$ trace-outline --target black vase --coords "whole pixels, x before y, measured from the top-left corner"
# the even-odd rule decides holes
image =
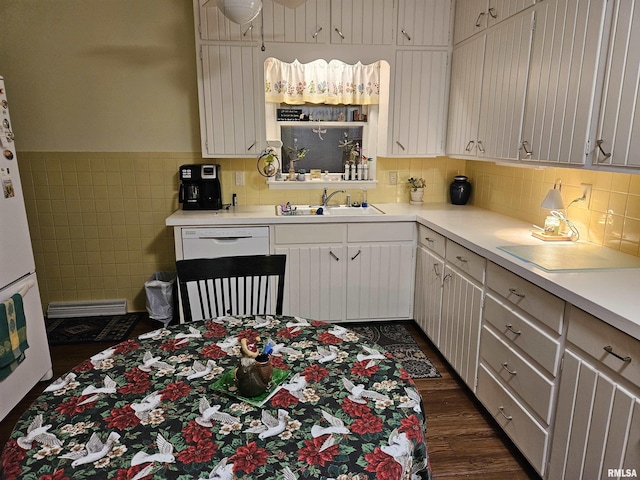
[[[468,177],[462,175],[458,176],[455,176],[453,181],[450,185],[450,195],[451,203],[455,205],[465,205],[468,201],[470,197],[472,186],[470,182],[468,181]]]

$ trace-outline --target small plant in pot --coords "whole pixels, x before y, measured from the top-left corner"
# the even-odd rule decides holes
[[[410,203],[413,204],[419,204],[423,203],[423,197],[425,184],[425,180],[423,178],[419,178],[409,177],[408,181],[410,188],[410,194],[411,198]]]

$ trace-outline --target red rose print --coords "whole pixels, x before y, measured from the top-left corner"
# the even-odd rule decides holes
[[[368,464],[365,470],[375,472],[377,480],[400,480],[402,473],[402,468],[400,464],[395,461],[393,457],[385,453],[377,446],[372,453],[365,454],[365,458]]]
[[[352,368],[351,371],[352,374],[365,377],[370,377],[378,372],[379,367],[376,363],[368,367],[369,361],[364,359],[363,361],[355,363]]]
[[[247,474],[251,474],[258,467],[266,464],[268,456],[267,451],[263,448],[257,446],[256,442],[252,442],[245,446],[240,446],[236,451],[236,453],[229,458],[229,462],[234,463],[233,472],[243,472]]]
[[[382,420],[378,417],[370,413],[367,413],[353,422],[350,427],[351,431],[360,434],[373,433],[377,433],[382,431]]]
[[[223,324],[211,321],[207,321],[204,326],[207,331],[202,335],[206,338],[223,338],[227,335],[227,331]]]
[[[206,440],[194,445],[189,446],[177,455],[178,460],[185,464],[194,463],[200,463],[209,462],[217,452],[218,446],[209,440]]]
[[[318,382],[327,377],[328,377],[328,371],[326,368],[316,364],[309,366],[304,369],[302,374],[308,382]]]
[[[120,469],[116,472],[116,476],[112,480],[129,480],[133,478],[144,468],[149,464],[142,464],[138,465],[128,468],[130,469]],[[150,474],[142,477],[138,480],[149,480],[153,477],[153,473]]]
[[[119,393],[124,394],[135,394],[147,392],[151,387],[150,376],[148,372],[143,372],[136,367],[124,373],[128,383],[118,388]]]
[[[181,381],[169,384],[161,391],[161,396],[162,400],[169,400],[173,401],[179,398],[188,396],[191,389],[190,385]]]
[[[76,414],[81,413],[93,406],[93,402],[88,403],[81,405],[78,404],[83,398],[74,396],[65,401],[66,402],[61,402],[55,410],[63,415],[67,415],[72,416]]]
[[[73,368],[72,371],[77,372],[87,371],[91,370],[95,367],[94,366],[90,359],[87,359]]]
[[[239,342],[243,339],[247,339],[247,343],[256,343],[257,339],[258,338],[260,334],[255,330],[251,329],[247,329],[240,332],[237,336]]]
[[[25,452],[17,443],[15,439],[10,439],[5,445],[2,458],[2,470],[5,479],[10,479],[12,480],[18,477],[22,472],[22,468],[20,467],[20,463],[26,456]]]
[[[323,332],[318,335],[318,339],[324,344],[332,345],[341,343],[344,341],[343,340],[328,332]]]
[[[319,320],[312,320],[311,323],[311,325],[315,327],[319,327],[323,326],[326,327],[330,325],[326,322]]]
[[[114,347],[116,352],[122,354],[131,352],[136,350],[141,347],[140,346],[140,345],[137,341],[133,340],[129,340],[122,342]]]
[[[215,359],[222,358],[228,354],[213,342],[212,344],[206,345],[199,352],[206,358],[211,359]]]
[[[290,339],[295,337],[301,334],[302,330],[297,327],[286,327],[278,331],[277,336],[284,338]]]
[[[52,474],[45,474],[40,476],[38,480],[70,480],[68,476],[65,475],[65,472],[63,468],[62,470],[58,470],[56,471]]]
[[[191,420],[182,430],[182,435],[187,443],[193,443],[197,444],[202,441],[210,439],[212,435],[212,433],[210,429],[203,427],[193,420]]]
[[[285,389],[281,389],[271,398],[270,402],[273,407],[281,407],[286,408],[292,405],[297,405],[299,401],[297,398],[290,393]]]
[[[351,400],[347,397],[344,397],[342,405],[342,410],[348,415],[353,418],[361,417],[365,415],[371,413],[371,408],[364,404],[360,404]]]
[[[415,385],[415,383],[408,372],[404,369],[400,368],[402,369],[399,369],[400,377],[402,380],[408,381],[411,385]]]
[[[323,466],[328,462],[332,461],[335,455],[339,454],[339,447],[337,443],[321,451],[323,446],[329,435],[322,435],[322,436],[304,441],[304,447],[301,448],[298,453],[298,458],[300,461],[304,461],[311,465],[318,465]]]
[[[412,415],[400,421],[402,425],[399,430],[400,432],[404,432],[409,440],[415,440],[420,443],[424,442],[424,431],[421,423],[415,415]]]
[[[135,414],[135,412],[130,405],[126,405],[120,408],[116,408],[112,409],[109,415],[105,419],[109,427],[121,430],[138,425],[140,423],[140,419]]]
[[[271,364],[273,368],[277,368],[283,370],[289,370],[290,366],[286,364],[282,358],[282,357],[272,355],[270,358]]]
[[[169,339],[159,345],[159,348],[165,351],[169,352],[173,352],[188,345],[188,340],[187,342],[183,342],[184,339]]]

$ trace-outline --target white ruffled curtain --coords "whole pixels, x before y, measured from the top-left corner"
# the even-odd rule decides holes
[[[307,103],[320,104],[368,105],[379,104],[380,92],[380,62],[364,65],[359,62],[353,66],[337,60],[332,60],[328,63],[324,60],[316,60],[306,64],[302,64],[296,60],[291,63],[286,63],[274,58],[268,58],[265,62],[265,97],[267,102],[298,105]]]

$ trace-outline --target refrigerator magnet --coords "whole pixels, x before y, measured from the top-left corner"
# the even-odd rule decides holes
[[[2,168],[0,176],[2,181],[2,185],[5,198],[10,198],[15,197],[15,191],[13,186],[12,179],[10,174],[9,169]]]

